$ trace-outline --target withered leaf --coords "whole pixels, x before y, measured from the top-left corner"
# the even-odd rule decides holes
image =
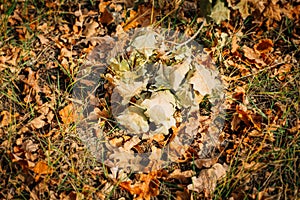
[[[229,20],[230,16],[230,10],[226,7],[225,6],[223,2],[219,0],[218,0],[216,4],[213,8],[210,16],[215,20],[218,25],[219,23],[220,25],[221,21],[225,20]]]
[[[42,119],[45,119],[45,116],[44,115],[40,115],[40,116],[34,119],[30,122],[30,125],[35,129],[39,129],[45,126],[46,124],[46,122]]]
[[[206,197],[210,196],[211,192],[215,190],[217,182],[217,180],[224,176],[226,173],[227,166],[224,166],[218,163],[216,163],[209,169],[205,169],[201,171],[198,177],[192,177],[192,184],[188,185],[188,189],[191,190],[198,192],[204,192]]]
[[[74,122],[74,117],[73,106],[72,104],[68,104],[68,105],[63,108],[63,109],[59,111],[59,114],[64,124],[69,124],[73,122]]]
[[[260,40],[257,44],[254,45],[254,50],[260,54],[265,53],[263,54],[270,53],[273,49],[273,44],[272,40],[268,39],[264,39]]]

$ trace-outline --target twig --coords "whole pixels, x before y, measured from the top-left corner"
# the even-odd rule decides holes
[[[262,72],[273,68],[277,66],[286,63],[284,62],[279,62],[281,63],[277,63],[268,67],[262,69],[254,73],[249,74],[241,77],[237,79],[241,79],[256,75]]]
[[[190,42],[195,39],[202,29],[205,23],[206,23],[206,19],[204,17],[204,20],[202,24],[195,34],[190,38],[184,42],[180,44],[177,46],[175,46],[175,49],[178,49],[185,45],[186,45]],[[171,52],[175,50],[173,49],[165,53],[167,55],[171,53]]]

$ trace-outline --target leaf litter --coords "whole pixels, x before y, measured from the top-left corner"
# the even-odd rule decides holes
[[[205,96],[209,96],[209,100],[212,105],[212,112],[218,112],[205,120],[214,121],[217,114],[220,118],[222,113],[223,92],[222,84],[217,72],[204,65],[210,62],[209,58],[196,43],[190,45],[186,42],[188,39],[177,33],[166,30],[156,30],[149,28],[143,28],[132,33],[127,36],[122,32],[122,38],[117,38],[113,49],[106,54],[110,57],[103,57],[98,61],[91,55],[92,63],[107,63],[106,68],[100,67],[104,73],[98,75],[104,77],[112,77],[111,83],[114,88],[107,104],[111,104],[110,108],[114,122],[117,126],[116,130],[128,138],[123,140],[112,138],[116,137],[120,138],[120,134],[112,132],[110,127],[103,126],[101,140],[119,141],[115,147],[112,143],[103,142],[96,147],[91,147],[98,152],[93,152],[98,159],[103,160],[109,167],[131,168],[138,171],[149,170],[157,170],[164,166],[163,162],[177,162],[197,136],[200,125],[199,116],[199,104]],[[207,128],[201,130],[211,137],[204,137],[202,142],[207,144],[201,148],[217,146],[220,129]],[[77,128],[88,145],[94,144],[93,140],[99,140],[99,138],[90,137],[86,135],[87,124],[81,120]],[[74,97],[78,97],[78,93],[89,93],[80,89],[82,85],[77,85],[74,90]],[[134,138],[139,139],[128,148],[123,148]],[[125,142],[124,147],[120,146],[120,141]],[[105,51],[96,47],[95,51]],[[197,156],[202,157],[201,152],[205,152],[201,150]],[[110,132],[109,136],[106,136],[105,132]],[[105,122],[108,119],[99,119]],[[160,137],[160,140],[154,139]]]
[[[298,52],[299,36],[297,29],[299,22],[299,6],[297,2],[281,1],[218,1],[218,6],[207,1],[196,3],[191,1],[177,2],[161,2],[153,7],[152,3],[139,3],[132,9],[127,9],[135,3],[129,1],[107,1],[94,4],[70,2],[61,3],[44,1],[43,6],[28,2],[6,3],[0,6],[1,31],[0,48],[0,81],[1,85],[0,126],[0,197],[7,199],[26,198],[75,199],[127,199],[140,198],[176,199],[207,198],[238,199],[264,199],[297,198],[297,157],[299,134],[299,98],[295,88],[299,88]],[[199,22],[204,20],[196,15],[205,10],[213,21],[206,23],[196,40],[205,43],[205,49],[217,65],[227,86],[226,97],[226,120],[224,128],[218,138],[210,137],[208,130],[218,128],[210,126],[213,112],[217,117],[219,111],[209,109],[213,96],[206,100],[205,92],[198,91],[211,89],[191,80],[196,75],[194,70],[198,65],[190,67],[191,60],[182,58],[193,53],[187,48],[172,49],[176,55],[165,54],[170,46],[154,48],[161,41],[152,33],[149,48],[138,47],[140,51],[123,53],[114,48],[115,54],[123,57],[107,55],[113,49],[115,42],[113,35],[126,36],[130,30],[166,18],[183,22],[178,29],[184,29],[187,34],[193,34]],[[148,153],[147,165],[149,173],[138,173],[133,176],[117,167],[107,167],[92,160],[93,155],[86,154],[80,141],[73,134],[73,118],[87,117],[86,126],[87,138],[96,136],[103,139],[113,153],[111,158],[123,158],[123,163],[136,159],[134,153]],[[124,132],[111,112],[110,97],[123,82],[123,88],[130,83],[136,86],[135,95],[124,97],[126,91],[115,96],[128,105],[117,104],[116,114],[124,113],[123,118],[128,114],[138,118],[144,128],[140,130],[133,126],[130,134]],[[81,95],[86,98],[75,101],[70,94],[70,87],[87,53],[92,54],[84,65],[87,77],[79,80],[89,93]],[[176,160],[164,171],[149,172],[165,164],[157,160],[167,143],[176,153]],[[200,115],[185,118],[187,108],[195,101],[199,103]],[[186,148],[180,143],[188,138],[179,138],[182,132],[197,133],[195,140]],[[154,78],[138,80],[140,75],[149,71],[149,63],[154,64],[158,62]],[[88,105],[80,117],[69,111],[73,103]],[[170,130],[161,130],[153,113],[158,109]],[[98,58],[117,57],[114,67],[110,59],[110,69],[104,70]],[[155,107],[151,110],[156,99],[153,93],[170,98],[159,109]],[[220,140],[225,140],[217,146],[220,155],[212,155],[211,151]],[[86,145],[96,147],[93,151],[99,151],[99,140]],[[227,168],[224,163],[230,164],[226,178],[222,176]],[[146,67],[136,71],[133,64]],[[146,108],[141,105],[145,100],[149,101]],[[210,144],[202,141],[218,141]],[[223,177],[221,182],[215,177]],[[204,65],[200,58],[199,66]],[[150,110],[146,116],[145,109]],[[211,194],[217,183],[216,190]],[[91,69],[87,66],[97,66]]]

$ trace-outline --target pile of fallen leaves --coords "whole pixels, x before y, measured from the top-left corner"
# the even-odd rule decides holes
[[[212,4],[208,1],[151,1],[147,2],[119,1],[67,1],[63,3],[56,1],[28,1],[12,2],[4,0],[0,6],[0,198],[7,199],[199,199],[210,198],[233,199],[299,199],[299,95],[300,81],[299,72],[299,13],[300,7],[299,2],[274,0],[270,1],[243,0],[239,1],[217,1]],[[79,137],[77,123],[79,117],[73,110],[74,104],[81,104],[72,95],[78,83],[77,76],[87,64],[87,56],[99,49],[103,49],[103,37],[116,37],[119,32],[117,27],[121,27],[125,34],[139,27],[146,27],[152,24],[180,31],[202,44],[216,65],[226,86],[226,113],[225,124],[219,136],[219,141],[214,154],[208,154],[206,158],[197,158],[204,138],[197,138],[186,150],[183,157],[165,168],[145,173],[133,173],[114,165],[108,166],[96,160]],[[91,107],[85,109],[95,111],[93,120],[101,118],[96,128],[92,129],[91,135],[101,135],[99,127],[114,129],[116,125],[111,119],[110,107],[102,100],[115,93],[116,81],[123,81],[117,72],[128,69],[129,65],[119,60],[111,60],[111,68],[105,71],[96,66],[99,71],[88,72],[90,80],[100,80],[96,91],[97,95],[82,94],[86,97],[90,97]],[[142,147],[147,149],[134,149],[143,152],[157,148],[168,138],[155,133],[142,145],[128,144],[129,148]],[[206,119],[210,101],[199,90],[201,97],[199,102],[199,110],[200,132],[207,129]],[[130,98],[129,103],[147,107],[157,103],[154,96],[146,93],[140,98]],[[129,54],[135,63],[148,59],[154,64],[161,52],[156,52],[155,56],[146,51]],[[125,145],[127,140],[135,136],[121,133],[116,137],[116,130],[109,138],[114,145]],[[176,134],[182,122],[174,117],[172,124],[166,124],[168,135]],[[182,60],[175,58],[163,58],[164,62],[168,62],[174,67]],[[199,82],[199,77],[193,76],[189,79],[194,89]],[[157,93],[176,102],[171,92]],[[204,20],[204,16],[207,20],[199,34],[195,34]],[[120,112],[116,112],[125,127],[127,123]],[[146,118],[151,118],[155,125],[156,120],[150,113],[144,114]],[[147,129],[147,125],[143,125],[131,127],[134,131],[138,128]],[[93,86],[94,82],[85,80],[86,87]],[[156,80],[151,82],[152,86],[159,87]],[[100,51],[99,60],[107,53]],[[111,77],[101,77],[100,74],[111,74]],[[181,74],[174,77],[182,79]],[[172,113],[177,111],[170,107]]]
[[[222,104],[224,96],[221,82],[208,55],[203,52],[199,44],[188,45],[189,40],[178,33],[153,28],[137,29],[133,35],[127,34],[119,27],[117,42],[112,37],[103,37],[103,44],[99,45],[91,54],[87,63],[79,72],[77,85],[73,89],[73,97],[80,103],[76,110],[81,116],[76,128],[80,136],[98,159],[111,167],[126,168],[131,168],[136,171],[141,171],[145,168],[152,171],[165,167],[164,162],[183,162],[189,159],[185,152],[192,150],[199,153],[193,155],[196,160],[205,157],[209,157],[210,151],[218,145],[222,124]],[[199,104],[203,103],[205,98],[209,106],[208,111],[204,116],[200,116]],[[113,47],[107,57],[101,56],[102,52],[107,52],[107,46]],[[92,74],[96,74],[101,71],[103,72],[94,80]],[[220,127],[214,127],[217,119]],[[97,84],[100,76],[102,83]],[[93,136],[93,132],[97,132],[97,136]],[[94,88],[87,86],[94,85]],[[98,94],[101,88],[101,95]]]

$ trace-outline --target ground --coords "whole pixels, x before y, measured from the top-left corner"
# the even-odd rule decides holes
[[[300,199],[299,187],[300,183],[299,170],[300,133],[299,128],[300,76],[299,69],[300,48],[300,3],[296,1],[275,0],[271,1],[244,0],[238,1],[190,1],[186,0],[172,1],[167,0],[149,1],[114,0],[110,1],[12,1],[0,0],[0,182],[0,199],[213,199]],[[132,172],[109,167],[98,161],[78,136],[78,129],[75,122],[73,89],[78,81],[78,74],[90,54],[101,42],[101,38],[147,26],[161,27],[179,31],[201,44],[215,65],[224,86],[225,122],[218,137],[214,152],[203,158],[197,158],[196,142],[186,151],[183,159],[165,168],[146,172]],[[203,118],[209,107],[204,97],[200,104],[200,113]],[[108,77],[103,88],[99,89],[105,97],[111,94]],[[102,106],[99,115],[109,120],[109,107]],[[108,139],[116,141],[120,138],[125,143],[127,137],[113,135]],[[176,129],[172,127],[171,136],[175,136]],[[144,146],[134,145],[135,150]],[[154,139],[158,143],[163,141]],[[101,99],[100,95],[94,98]]]

